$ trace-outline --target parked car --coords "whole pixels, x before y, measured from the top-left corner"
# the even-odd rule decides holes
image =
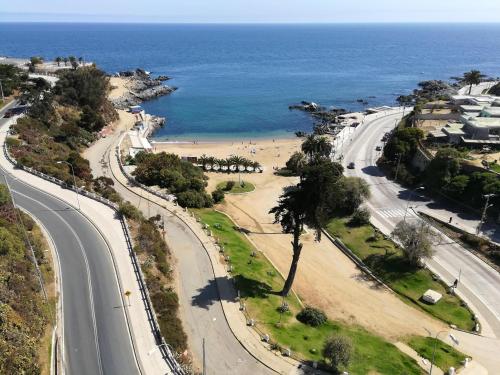
[[[355,164],[354,162],[350,162],[347,166],[348,169],[353,169],[355,168]]]

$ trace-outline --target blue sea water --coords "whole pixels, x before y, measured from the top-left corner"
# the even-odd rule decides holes
[[[174,78],[167,83],[179,88],[174,94],[144,103],[147,112],[168,117],[167,126],[156,133],[157,138],[181,139],[188,140],[204,138],[271,137],[311,128],[312,122],[305,114],[287,109],[289,105],[304,100],[355,110],[363,108],[356,99],[367,99],[369,106],[393,104],[398,95],[410,92],[419,81],[430,79],[447,79],[473,68],[494,76],[500,75],[500,24],[355,24],[319,25],[202,25],[144,24],[92,24],[2,23],[0,27],[0,55],[30,57],[38,54],[50,60],[59,55],[76,55],[94,61],[108,73],[141,67],[156,74],[165,74]]]

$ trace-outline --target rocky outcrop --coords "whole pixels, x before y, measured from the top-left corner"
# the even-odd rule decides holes
[[[176,88],[162,84],[166,80],[170,78],[166,76],[161,76],[157,78],[151,78],[149,73],[141,69],[137,69],[134,71],[126,71],[118,73],[118,76],[129,78],[128,87],[129,91],[120,97],[113,100],[113,104],[120,109],[125,109],[133,105],[137,105],[145,101],[161,96],[167,95],[176,90]]]

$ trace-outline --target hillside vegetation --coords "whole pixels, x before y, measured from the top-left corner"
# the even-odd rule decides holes
[[[6,186],[0,184],[0,374],[41,374],[42,368],[39,353],[46,353],[49,349],[41,344],[48,325],[53,319],[53,309],[49,301],[44,300],[34,265],[31,259],[30,251],[24,238],[19,223],[24,223],[29,240],[34,250],[36,258],[41,267],[46,282],[50,282],[52,278],[51,266],[44,254],[43,239],[33,220],[25,214],[14,209]]]

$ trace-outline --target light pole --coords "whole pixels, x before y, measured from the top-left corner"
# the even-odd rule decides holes
[[[79,212],[81,209],[78,192],[78,187],[76,183],[76,179],[73,166],[72,163],[70,163],[66,161],[58,161],[55,163],[60,164],[66,164],[70,166],[72,173],[74,185],[75,190],[77,199],[78,208]]]
[[[413,195],[417,190],[420,191],[425,189],[424,186],[420,186],[410,191],[407,201],[406,207],[403,220],[405,222],[411,198]]]
[[[444,330],[436,333],[435,338],[434,336],[435,339],[433,351],[431,364],[429,372],[429,375],[432,375],[433,366],[435,358],[435,354],[437,345],[438,336],[442,333],[446,333],[448,331]],[[459,345],[459,342],[457,338],[451,334],[449,334],[450,339],[457,345]]]
[[[479,224],[478,224],[476,232],[476,235],[479,235],[481,231],[481,228],[483,224],[486,217],[487,209],[493,206],[493,204],[491,205],[489,205],[489,201],[491,197],[495,196],[495,194],[487,194],[487,195],[482,196],[486,198],[485,206],[484,207]]]

